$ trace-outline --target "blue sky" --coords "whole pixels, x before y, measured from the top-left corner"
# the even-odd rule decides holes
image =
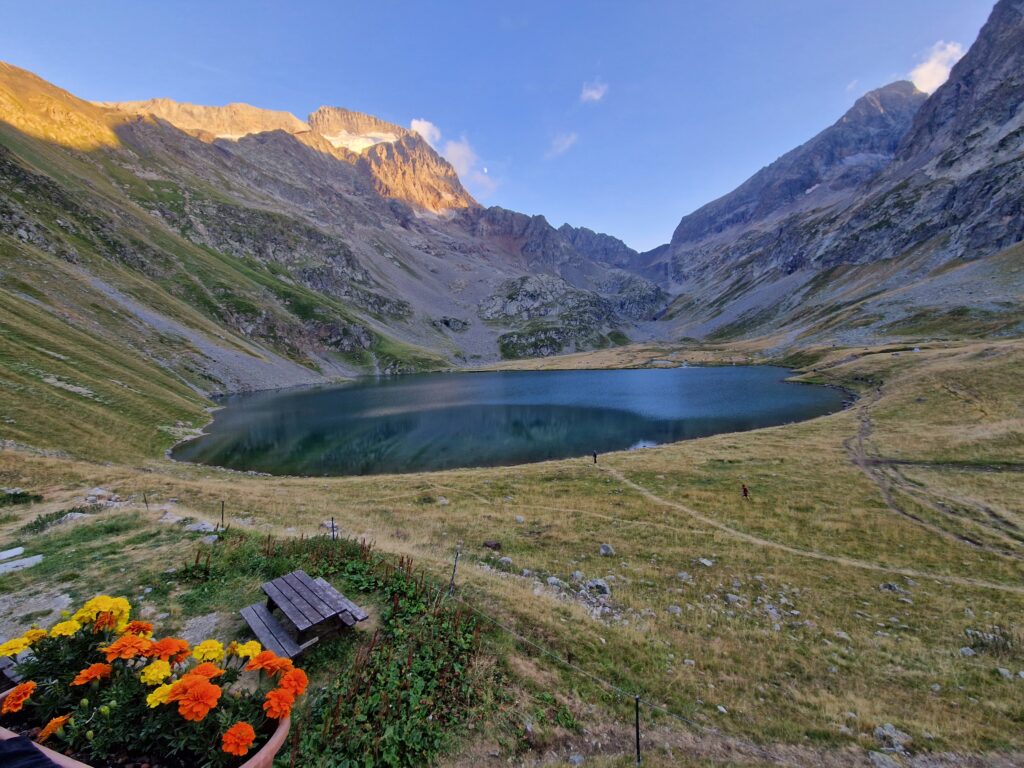
[[[1,1],[0,58],[30,70],[82,97],[95,100],[126,100],[163,96],[207,105],[239,101],[305,115],[323,103],[364,111],[407,126],[413,118],[427,121],[441,133],[435,144],[458,164],[468,188],[484,203],[544,215],[556,226],[566,221],[616,235],[641,250],[667,241],[681,216],[729,190],[763,166],[833,122],[865,91],[903,77],[935,53],[933,77],[947,62],[972,43],[991,8],[991,0],[731,0],[727,2],[404,2],[107,2]]]

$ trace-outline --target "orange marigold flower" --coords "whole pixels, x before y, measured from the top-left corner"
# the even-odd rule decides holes
[[[3,702],[2,707],[0,707],[0,714],[15,713],[21,711],[24,704],[36,689],[37,685],[34,681],[29,681],[19,685],[12,689]]]
[[[293,668],[281,677],[278,684],[281,689],[289,691],[297,698],[305,693],[308,685],[308,678],[305,672],[301,669],[297,668]]]
[[[135,620],[128,623],[121,634],[132,634],[150,638],[153,633],[153,626],[150,622],[139,620]]]
[[[102,649],[106,654],[107,662],[117,659],[129,660],[141,656],[146,656],[154,645],[150,639],[136,635],[126,634],[121,636],[107,647]]]
[[[93,681],[110,677],[112,670],[111,664],[98,663],[94,663],[87,668],[79,672],[72,682],[73,686],[85,685]]]
[[[188,675],[173,687],[168,697],[168,701],[177,701],[179,713],[184,719],[191,721],[201,721],[218,702],[222,692],[220,687],[211,683],[208,679],[197,675]],[[189,681],[180,692],[175,691],[185,680]]]
[[[153,642],[146,656],[179,663],[189,656],[190,651],[190,647],[187,641],[181,639],[168,637]]]
[[[267,693],[263,708],[269,718],[276,719],[282,719],[290,715],[291,708],[295,700],[295,696],[291,691],[279,688],[276,688]]]
[[[205,662],[198,665],[188,673],[192,675],[198,675],[210,679],[221,676],[225,673],[224,669],[219,668],[215,665],[209,662]]]
[[[255,732],[252,726],[245,722],[239,722],[230,727],[222,738],[222,750],[226,753],[238,756],[244,756],[249,750],[255,739]]]
[[[71,718],[71,714],[68,714],[52,718],[40,732],[36,738],[37,743],[43,743],[54,733],[62,730],[67,721]]]
[[[112,612],[107,611],[97,614],[93,624],[93,632],[97,633],[104,630],[111,630],[115,629],[117,622],[116,618]]]
[[[294,668],[292,661],[286,658],[279,657],[271,651],[265,650],[260,653],[249,662],[244,668],[249,671],[258,670],[266,671],[268,674],[273,675],[289,671]]]

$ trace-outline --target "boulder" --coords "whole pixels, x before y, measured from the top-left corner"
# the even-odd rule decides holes
[[[599,552],[600,556],[609,557],[615,555],[615,551],[611,544],[606,543],[602,543],[599,548]]]
[[[876,727],[873,732],[875,739],[885,748],[902,751],[912,740],[911,736],[895,727],[892,723],[885,723],[884,725]]]
[[[595,593],[602,596],[608,596],[611,592],[610,587],[604,579],[592,579],[587,581],[585,586],[587,591]]]
[[[495,551],[501,551],[501,543],[496,540],[487,540],[483,542],[483,547],[490,550]]]

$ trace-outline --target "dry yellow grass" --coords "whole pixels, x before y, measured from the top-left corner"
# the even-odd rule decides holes
[[[879,350],[823,350],[806,376],[854,388],[863,396],[851,410],[802,423],[605,456],[597,468],[581,459],[522,466],[362,478],[266,478],[140,457],[141,467],[99,464],[12,451],[0,452],[0,484],[43,489],[52,505],[99,483],[140,500],[144,490],[154,509],[173,496],[188,513],[216,520],[222,499],[234,524],[281,534],[315,533],[321,521],[334,516],[346,534],[371,538],[383,549],[412,556],[443,579],[459,541],[464,546],[458,581],[462,597],[575,665],[700,724],[698,729],[645,713],[655,764],[760,764],[758,760],[847,764],[876,744],[873,728],[890,721],[913,737],[916,750],[1024,750],[1020,703],[1024,680],[1004,680],[995,669],[1024,670],[1022,649],[963,658],[967,630],[999,626],[1019,632],[1024,596],[1024,549],[1020,542],[1024,413],[1018,385],[1024,366],[1024,342],[953,344],[916,353]],[[515,679],[525,706],[512,708],[490,726],[503,735],[502,762],[530,718],[529,699],[555,686],[584,730],[549,729],[552,748],[603,754],[609,766],[628,759],[630,702],[621,702],[528,645],[496,632],[490,651]],[[613,614],[595,618],[587,605],[542,583],[549,574],[569,582],[574,570],[611,580]],[[630,365],[690,352],[627,348],[596,353],[602,364]],[[534,572],[530,579],[488,568],[484,539],[498,539],[516,568]],[[488,763],[489,733],[452,763]],[[597,556],[604,541],[616,547],[614,558]],[[752,488],[752,500],[740,499],[740,482]],[[545,364],[583,366],[587,358]]]

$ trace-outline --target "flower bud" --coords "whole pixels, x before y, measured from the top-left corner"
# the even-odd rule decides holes
[[[87,741],[92,742],[94,739],[95,735],[93,731],[92,730],[88,730],[85,735]]]
[[[87,708],[89,705],[89,699],[87,698],[82,698],[80,702],[80,706],[83,708]]]
[[[110,715],[110,707],[106,705],[102,705],[99,709],[100,714],[106,717]]]

